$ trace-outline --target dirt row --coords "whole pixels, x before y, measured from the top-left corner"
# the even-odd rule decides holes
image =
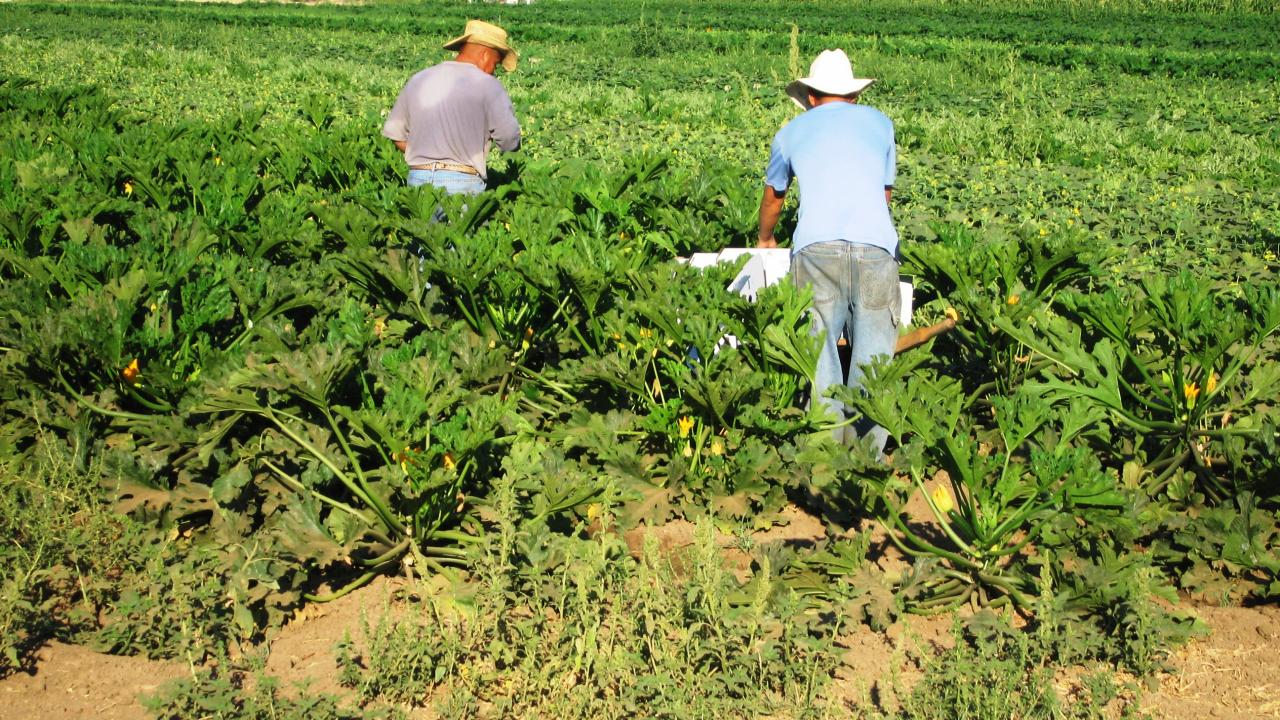
[[[1280,717],[1280,641],[1280,607],[1266,606],[1252,608],[1191,606],[1211,632],[1175,652],[1170,660],[1173,671],[1160,677],[1154,689],[1141,691],[1139,706],[1155,720],[1200,720],[1207,718],[1254,720]],[[0,679],[0,720],[44,718],[111,720],[142,720],[148,717],[138,698],[191,671],[185,663],[106,655],[77,646],[54,642],[38,650],[34,671]],[[360,637],[362,616],[372,619],[402,596],[403,581],[384,579],[330,604],[309,607],[272,639],[266,671],[287,686],[305,682],[313,693],[349,694],[339,685],[333,646],[346,635]],[[841,639],[847,651],[833,691],[850,702],[861,703],[890,693],[892,676],[910,672],[910,654],[931,652],[948,642],[951,619],[908,617],[881,633],[860,626]],[[755,541],[804,543],[822,535],[821,523],[794,508],[785,513],[786,524],[756,536]],[[663,548],[673,550],[692,543],[693,527],[686,523],[674,523],[661,529],[659,536]],[[742,565],[746,559],[726,550],[729,563]]]

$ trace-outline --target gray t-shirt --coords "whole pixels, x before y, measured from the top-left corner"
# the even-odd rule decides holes
[[[520,128],[509,96],[498,80],[470,63],[447,61],[421,71],[410,78],[401,92],[385,122],[382,133],[388,139],[407,142],[406,161],[410,166],[439,162],[464,164],[475,168],[483,179],[486,175],[486,159],[491,143],[496,143],[502,151],[510,152],[519,148],[521,139]]]

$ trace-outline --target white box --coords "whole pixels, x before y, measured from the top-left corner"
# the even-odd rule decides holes
[[[727,248],[717,253],[694,253],[687,262],[691,267],[703,268],[723,262],[734,262],[743,255],[752,256],[727,288],[754,301],[759,290],[783,280],[790,271],[790,250],[783,248]],[[901,306],[899,318],[901,327],[909,326],[913,313],[913,284],[904,280],[899,283]]]

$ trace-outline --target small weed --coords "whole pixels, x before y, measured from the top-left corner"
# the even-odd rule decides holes
[[[739,587],[724,567],[710,522],[700,524],[687,575],[677,577],[651,537],[638,561],[625,553],[617,536],[607,532],[587,540],[551,534],[539,523],[500,526],[478,567],[482,581],[470,613],[447,612],[430,600],[417,617],[381,621],[366,628],[362,654],[350,640],[342,643],[338,657],[344,680],[367,700],[424,703],[430,700],[447,716],[596,718],[633,717],[638,711],[650,717],[758,717],[785,709],[793,717],[821,717],[829,711],[822,692],[837,661],[831,624],[803,613],[794,595],[775,582],[767,561],[748,585]],[[537,548],[542,561],[533,564],[522,548]],[[512,496],[498,488],[498,505],[511,504]],[[498,517],[515,517],[499,507]]]
[[[1025,635],[1014,633],[993,634],[985,638],[966,638],[957,623],[955,647],[925,662],[923,678],[904,700],[898,720],[1005,720],[1016,717],[1025,720],[1052,719],[1057,717],[1058,703],[1052,687],[1052,671],[1035,663],[1030,641]]]
[[[182,678],[166,684],[156,694],[142,697],[142,704],[155,720],[187,720],[194,718],[213,720],[255,720],[266,718],[273,720],[327,720],[396,719],[404,717],[403,713],[394,709],[367,711],[343,707],[337,698],[329,694],[312,695],[302,685],[290,693],[282,693],[279,680],[258,670],[233,667],[225,672],[215,668],[196,670],[190,678]]]
[[[0,537],[7,539],[0,549],[0,677],[28,664],[30,651],[49,638],[75,639],[96,629],[100,611],[115,599],[120,580],[135,573],[146,556],[146,532],[142,526],[113,512],[97,498],[97,468],[82,464],[79,450],[54,439],[36,423],[36,442],[27,453],[0,458]]]
[[[234,641],[247,639],[246,634],[235,620],[235,606],[227,600],[226,579],[220,569],[219,559],[214,551],[194,549],[183,555],[169,543],[152,549],[139,571],[124,582],[120,594],[106,614],[104,626],[92,637],[92,644],[101,651],[123,654],[141,654],[151,658],[183,658],[194,664],[225,653]]]

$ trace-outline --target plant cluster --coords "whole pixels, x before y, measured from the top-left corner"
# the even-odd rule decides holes
[[[479,563],[479,589],[464,609],[437,598],[425,598],[419,612],[397,617],[385,612],[376,624],[366,624],[363,638],[345,640],[339,651],[345,680],[366,699],[423,704],[430,700],[447,716],[504,717],[519,714],[565,717],[762,717],[782,711],[793,717],[825,716],[831,709],[823,691],[837,662],[834,634],[840,627],[799,611],[795,594],[777,581],[766,564],[742,587],[725,570],[710,522],[701,521],[694,544],[676,567],[650,534],[634,558],[612,526],[608,510],[600,510],[598,534],[582,541],[548,532],[546,521],[502,521]],[[528,516],[518,505],[538,501],[505,481],[496,492],[501,517]]]
[[[491,192],[466,200],[402,186],[401,161],[375,130],[427,33],[447,37],[471,9],[438,3],[409,23],[401,6],[303,8],[27,3],[0,6],[6,71],[0,75],[0,453],[4,493],[0,636],[10,668],[42,637],[68,633],[115,651],[205,660],[259,637],[302,603],[338,597],[383,572],[480,582],[471,615],[431,607],[426,617],[457,632],[421,637],[414,621],[370,627],[367,647],[348,644],[349,680],[368,699],[442,693],[457,713],[570,712],[601,702],[609,713],[760,714],[787,702],[819,712],[833,617],[885,627],[902,613],[1006,606],[1025,617],[1038,652],[1063,663],[1097,659],[1149,674],[1195,625],[1157,603],[1178,588],[1221,600],[1268,600],[1278,593],[1280,324],[1275,49],[1256,42],[1280,25],[1252,0],[1120,0],[1099,11],[1085,0],[917,3],[871,0],[834,16],[822,2],[791,7],[789,37],[772,7],[748,0],[697,6],[666,0],[640,7],[560,2],[522,8],[518,34],[530,71],[506,77],[529,140],[521,154],[490,169]],[[806,293],[782,283],[748,302],[724,289],[736,268],[694,271],[673,258],[751,242],[765,139],[793,112],[779,89],[817,49],[841,46],[880,81],[874,102],[894,118],[902,168],[893,206],[922,319],[960,318],[956,332],[871,370],[868,391],[843,398],[892,433],[892,465],[830,443],[829,418],[803,410],[817,346],[808,334]],[[713,562],[706,538],[684,577],[650,552],[632,560],[609,537],[610,526],[694,518],[742,533],[771,524],[784,502],[816,498],[823,508],[876,518],[914,565],[895,577],[869,563],[870,535],[830,539],[818,549],[762,552],[751,585],[735,588]],[[203,675],[158,701],[161,714],[301,713],[224,675]],[[1043,661],[1006,638],[994,647],[1019,657],[983,682],[1041,685]],[[941,683],[924,686],[911,714],[965,704]],[[1010,700],[1030,716],[1055,710],[1031,692]],[[947,657],[987,667],[998,651]],[[598,46],[622,50],[600,63]]]

